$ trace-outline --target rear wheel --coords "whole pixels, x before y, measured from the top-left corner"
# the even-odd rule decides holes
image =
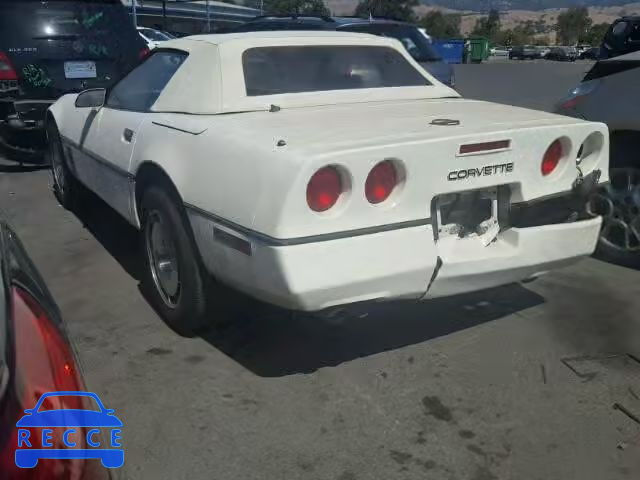
[[[617,264],[640,268],[640,169],[632,167],[616,167],[609,170],[610,183],[602,188],[590,201],[587,208],[590,213],[602,216],[602,228],[598,242],[597,254],[602,258]]]
[[[173,330],[184,336],[193,336],[206,325],[206,297],[208,284],[207,277],[201,264],[187,221],[179,207],[175,197],[163,187],[151,186],[145,191],[141,202],[142,220],[141,237],[145,262],[145,267],[142,282],[151,304]]]
[[[54,194],[62,206],[71,211],[76,206],[80,187],[77,180],[70,171],[67,163],[58,130],[54,123],[50,122],[47,127],[47,151],[48,162],[51,168]]]

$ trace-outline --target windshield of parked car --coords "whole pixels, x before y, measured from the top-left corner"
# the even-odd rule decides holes
[[[406,49],[416,61],[421,62],[442,61],[440,56],[424,34],[420,32],[418,28],[404,25],[386,24],[356,24],[354,25],[348,25],[340,28],[339,31],[348,31],[362,33],[367,33],[394,38],[400,41]]]
[[[287,46],[283,47],[260,47],[246,50],[243,55],[243,65],[247,96],[251,96],[322,91],[392,87],[427,86],[431,83],[397,51],[387,47],[353,46]]]
[[[613,57],[640,50],[640,22],[636,21],[621,21],[612,24],[604,39],[602,46],[605,57]]]
[[[114,24],[119,23],[126,18],[121,2],[114,0],[91,0],[80,2],[62,0],[45,2],[33,0],[0,1],[0,32],[18,36],[20,33],[23,40],[74,40],[76,36],[89,37],[113,37],[115,29]],[[4,18],[8,23],[1,22]]]

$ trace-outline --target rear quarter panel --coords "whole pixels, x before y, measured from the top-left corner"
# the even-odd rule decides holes
[[[135,173],[144,162],[155,163],[167,173],[176,187],[183,202],[247,228],[254,228],[256,216],[261,215],[263,224],[277,225],[287,197],[299,174],[299,163],[291,156],[278,152],[277,139],[268,139],[249,131],[236,129],[227,124],[225,116],[207,116],[201,118],[190,116],[190,133],[158,125],[151,119],[145,124],[138,138],[133,157],[132,169]]]

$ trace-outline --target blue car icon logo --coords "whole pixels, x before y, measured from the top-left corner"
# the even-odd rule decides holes
[[[124,452],[120,444],[122,423],[114,414],[114,410],[106,409],[95,393],[79,391],[48,392],[42,395],[33,409],[25,409],[26,414],[17,422],[18,432],[18,447],[15,453],[15,464],[21,468],[34,468],[40,459],[100,459],[104,467],[111,468],[120,468],[124,462]],[[63,408],[39,411],[43,403],[47,398],[60,396],[71,397],[89,397],[94,399],[101,411]],[[55,445],[52,440],[54,436],[63,440]],[[89,448],[73,448],[85,444]],[[101,441],[108,444],[102,446]],[[109,430],[108,436],[104,434]]]

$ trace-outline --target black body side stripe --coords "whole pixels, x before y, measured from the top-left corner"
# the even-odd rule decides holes
[[[185,203],[185,208],[206,218],[246,236],[261,243],[271,246],[285,246],[306,244],[341,239],[350,237],[368,235],[372,234],[422,226],[431,225],[432,222],[430,218],[402,222],[378,226],[330,233],[310,236],[286,239],[275,238],[270,236],[239,225],[235,223],[205,211],[191,204]]]

